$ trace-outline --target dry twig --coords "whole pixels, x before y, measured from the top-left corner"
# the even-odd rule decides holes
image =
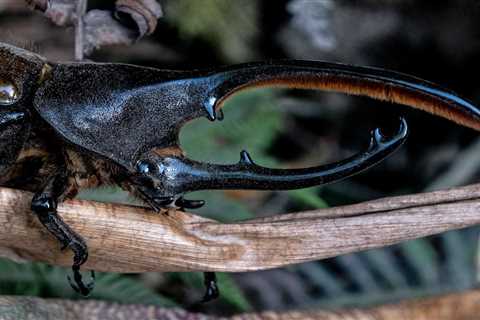
[[[58,210],[66,222],[85,237],[90,249],[90,257],[86,267],[102,271],[131,272],[160,271],[220,271],[235,272],[265,269],[325,258],[356,251],[393,244],[398,242],[465,227],[480,223],[480,184],[443,191],[389,198],[347,206],[310,211],[226,224],[174,210],[157,214],[143,208],[90,202],[77,200],[61,204]],[[9,189],[0,189],[0,245],[3,249],[1,254],[13,258],[48,262],[52,264],[69,265],[71,260],[70,251],[59,252],[57,241],[38,224],[29,209],[31,194]]]
[[[157,21],[162,15],[161,5],[155,0],[117,0],[114,12],[103,10],[89,10],[85,15],[81,14],[85,11],[86,0],[26,0],[30,7],[40,11],[54,23],[60,26],[64,26],[77,25],[76,31],[82,33],[79,38],[77,33],[76,40],[83,42],[83,54],[88,55],[95,49],[108,45],[131,45],[137,40],[146,35],[153,33],[157,25]],[[76,52],[77,60],[81,56],[80,52]],[[82,47],[77,44],[77,48]]]
[[[385,305],[367,309],[349,309],[332,312],[328,311],[295,311],[283,313],[268,312],[238,315],[231,318],[222,318],[220,319],[245,320],[258,320],[262,319],[277,320],[292,320],[296,319],[309,320],[426,320],[434,319],[439,320],[470,320],[477,319],[480,312],[480,291],[470,291],[465,293],[453,294],[440,297],[408,301],[397,304]],[[166,319],[179,320],[183,319],[212,320],[219,318],[198,314],[189,313],[181,309],[163,308],[153,306],[135,305],[123,305],[98,301],[72,301],[9,296],[0,298],[0,305],[2,312],[0,319],[15,320],[21,315],[28,319],[59,319],[80,320],[87,319],[91,320],[130,319]]]

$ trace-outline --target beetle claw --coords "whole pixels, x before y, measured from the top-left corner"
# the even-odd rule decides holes
[[[72,266],[73,276],[73,281],[70,276],[67,276],[68,281],[71,286],[73,290],[85,297],[89,296],[95,285],[95,274],[93,270],[91,272],[91,280],[90,282],[86,284],[83,282],[82,275],[80,272],[80,268],[77,264]]]
[[[204,303],[211,301],[218,298],[220,294],[219,287],[218,289],[216,276],[214,272],[205,272],[204,275],[204,284],[206,288],[205,294],[201,302]]]

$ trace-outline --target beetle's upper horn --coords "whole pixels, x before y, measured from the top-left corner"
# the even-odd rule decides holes
[[[279,190],[295,189],[330,183],[356,174],[374,165],[385,158],[393,152],[405,141],[407,134],[407,124],[402,118],[398,133],[389,139],[382,135],[379,129],[372,131],[370,145],[366,151],[336,163],[301,169],[274,169],[263,167],[254,163],[247,151],[242,151],[240,160],[237,164],[229,165],[220,165],[201,163],[181,157],[172,156],[163,160],[163,172],[168,175],[173,173],[172,179],[166,179],[166,183],[171,185],[167,188],[175,194],[206,189],[236,189]]]
[[[316,61],[287,60],[283,61],[253,63],[229,67],[211,74],[205,78],[209,83],[209,94],[203,102],[208,117],[213,121],[216,117],[216,113],[222,105],[226,98],[238,91],[253,87],[266,87],[277,86],[293,88],[316,89],[364,96],[414,107],[448,119],[465,126],[475,129],[480,131],[480,110],[471,103],[455,94],[455,93],[425,80],[401,73],[377,68],[363,67]]]

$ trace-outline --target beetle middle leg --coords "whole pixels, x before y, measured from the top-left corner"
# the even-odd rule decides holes
[[[219,297],[220,293],[220,292],[217,285],[217,281],[216,274],[213,272],[204,272],[204,284],[206,288],[206,291],[202,300],[202,302],[208,302],[215,299]]]
[[[58,198],[62,197],[67,187],[67,177],[65,168],[62,166],[55,168],[56,173],[49,178],[43,188],[32,197],[31,208],[45,228],[62,244],[62,249],[70,248],[74,254],[72,269],[74,284],[70,278],[68,278],[73,289],[85,296],[89,294],[93,288],[94,284],[94,274],[92,270],[92,281],[87,284],[84,283],[80,271],[80,266],[85,263],[88,257],[88,249],[84,239],[68,226],[57,213]]]
[[[220,293],[217,282],[216,274],[213,272],[203,272],[204,278],[205,293],[203,299],[202,297],[202,302],[208,302],[215,299],[219,297]],[[189,209],[197,209],[201,207],[206,203],[202,200],[187,200],[182,196],[175,201],[175,205],[179,207],[180,210]]]

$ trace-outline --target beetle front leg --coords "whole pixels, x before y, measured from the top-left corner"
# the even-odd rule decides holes
[[[89,294],[93,288],[94,284],[94,274],[92,270],[92,281],[87,284],[84,283],[80,271],[80,266],[85,263],[88,257],[88,249],[84,239],[68,226],[57,213],[57,209],[58,199],[66,189],[66,175],[64,173],[56,175],[49,179],[43,190],[35,194],[31,203],[31,210],[35,213],[42,224],[62,245],[62,250],[68,247],[73,251],[74,255],[73,263],[72,267],[74,282],[68,277],[69,282],[74,290],[85,296]]]

